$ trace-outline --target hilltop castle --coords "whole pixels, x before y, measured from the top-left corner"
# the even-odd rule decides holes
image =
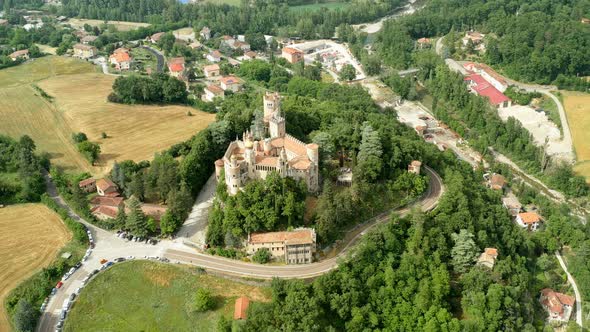
[[[219,182],[222,168],[225,173],[225,181],[230,195],[235,195],[245,184],[249,179],[265,179],[270,172],[275,171],[283,177],[288,177],[305,181],[309,192],[317,192],[319,188],[319,153],[317,144],[306,144],[286,133],[285,127],[286,122],[280,111],[280,94],[267,92],[264,96],[264,125],[271,137],[256,142],[250,130],[243,133],[242,140],[237,140],[230,143],[223,157],[215,162],[216,176]]]

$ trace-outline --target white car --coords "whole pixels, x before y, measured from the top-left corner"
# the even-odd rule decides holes
[[[135,257],[131,255],[129,256],[127,256],[126,259],[129,260],[133,260]]]
[[[74,294],[75,292],[76,296],[79,295],[82,289],[82,287],[78,287],[75,291]]]

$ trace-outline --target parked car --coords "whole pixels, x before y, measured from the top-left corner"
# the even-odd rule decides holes
[[[135,257],[131,255],[129,256],[127,256],[126,259],[129,260],[133,260]]]
[[[103,259],[100,260],[100,264],[103,264],[107,262],[108,260],[103,258]]]
[[[121,257],[114,259],[115,262],[120,262],[125,261],[125,258]]]
[[[76,269],[80,268],[82,265],[83,264],[79,262],[73,267]]]
[[[74,300],[77,294],[75,293],[70,294],[70,298],[69,296],[70,301]]]
[[[75,290],[75,294],[76,296],[79,295],[79,294],[81,291],[83,287],[79,287]]]
[[[56,288],[58,289],[62,287],[63,286],[63,282],[61,281],[60,281],[56,284]]]
[[[51,295],[55,295],[56,294],[58,289],[54,287],[51,291]]]
[[[160,258],[160,261],[165,262],[169,262],[169,259],[168,259],[164,257]]]

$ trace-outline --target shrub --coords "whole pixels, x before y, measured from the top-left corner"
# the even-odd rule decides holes
[[[266,248],[261,248],[253,255],[252,260],[257,263],[261,264],[265,264],[266,263],[270,260],[271,256],[271,255],[268,249]]]
[[[214,307],[214,301],[212,297],[210,292],[208,290],[201,288],[199,288],[195,294],[193,305],[194,310],[198,312],[202,312],[210,310]]]
[[[88,140],[87,136],[86,134],[82,132],[80,132],[72,134],[72,140],[76,143],[80,143]]]

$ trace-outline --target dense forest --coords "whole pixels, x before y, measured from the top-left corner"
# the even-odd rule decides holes
[[[170,23],[184,21],[186,25],[190,25],[199,28],[206,25],[210,27],[214,33],[225,34],[234,34],[252,32],[285,36],[298,36],[304,38],[329,38],[333,36],[336,27],[342,23],[354,24],[373,20],[386,15],[401,4],[403,0],[369,1],[354,1],[345,8],[337,10],[303,11],[290,11],[288,2],[273,0],[265,0],[245,1],[241,6],[217,5],[209,3],[188,4],[184,5],[175,0],[106,1],[100,0],[63,0],[63,5],[59,13],[69,16],[110,20],[140,21],[156,24]]]
[[[423,37],[443,36],[452,31],[474,30],[487,34],[485,60],[489,64],[498,68],[509,77],[518,80],[549,84],[553,82],[565,87],[573,87],[581,83],[575,77],[590,75],[590,25],[581,23],[581,18],[590,16],[590,0],[496,0],[483,2],[479,0],[432,0],[422,10],[396,21],[388,21],[379,35],[377,44],[388,64],[401,68],[408,66],[412,60],[407,57],[406,49],[413,47],[413,40]]]

